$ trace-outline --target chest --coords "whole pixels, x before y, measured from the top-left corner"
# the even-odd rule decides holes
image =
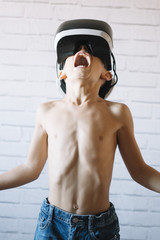
[[[103,109],[95,108],[88,109],[90,108],[84,110],[78,111],[71,111],[65,110],[61,111],[61,110],[49,113],[47,117],[47,120],[45,126],[46,129],[48,134],[48,137],[52,139],[61,139],[61,143],[63,141],[83,141],[87,139],[90,139],[90,141],[99,140],[101,141],[111,137],[117,130],[118,128],[118,121],[112,115],[109,111],[104,111]]]

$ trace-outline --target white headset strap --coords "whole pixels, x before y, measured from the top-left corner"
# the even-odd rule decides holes
[[[55,43],[54,41],[55,49],[57,48],[57,45],[60,39],[64,38],[62,37],[77,35],[89,35],[102,37],[104,39],[108,42],[110,49],[114,48],[113,47],[112,40],[110,36],[105,32],[100,30],[90,29],[84,28],[80,29],[82,28],[78,29],[75,29],[65,30],[58,33],[57,34],[55,38]]]

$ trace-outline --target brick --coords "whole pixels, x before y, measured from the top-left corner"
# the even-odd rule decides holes
[[[117,210],[132,211],[134,215],[134,211],[144,212],[148,211],[148,204],[149,200],[150,199],[146,198],[145,199],[141,196],[128,195],[118,196],[118,198],[117,199],[117,195],[112,195],[110,199],[114,204],[115,202],[115,206]]]
[[[116,41],[118,42],[120,40],[130,40],[132,37],[133,32],[132,28],[131,28],[127,25],[113,24],[115,23],[111,24],[111,25],[113,32],[113,47],[115,44],[114,42]]]
[[[27,70],[27,78],[29,81],[40,82],[51,82],[55,81],[56,77],[57,77],[56,73],[56,69],[53,67],[44,67],[46,66],[42,67],[34,67],[30,66]]]
[[[46,98],[42,97],[30,97],[32,98],[28,98],[26,102],[25,106],[27,110],[27,111],[32,112],[36,114],[37,109],[39,106],[41,104],[45,102],[47,102]]]
[[[18,156],[15,157],[15,158],[12,156],[4,156],[0,154],[0,164],[1,168],[0,169],[1,171],[5,171],[13,168],[17,165],[17,160]]]
[[[134,226],[138,228],[139,226],[139,230],[140,230],[144,228],[142,227],[146,227],[150,225],[151,225],[151,221],[152,219],[148,217],[149,215],[147,211],[142,211],[139,213],[138,211],[134,211],[134,212],[127,210],[125,212],[123,208],[122,210],[118,210],[119,215],[121,222],[122,225],[125,225]],[[138,233],[139,231],[137,233],[139,236],[140,239],[140,233]],[[131,235],[132,237],[133,239],[133,235]],[[138,236],[136,236],[137,237],[138,239]]]
[[[118,71],[119,83],[119,85],[124,87],[128,86],[137,87],[142,87],[147,88],[156,87],[158,79],[158,74],[154,74],[150,73],[146,74],[146,73],[133,72],[123,71]],[[151,80],[152,78],[152,82]]]
[[[57,99],[62,98],[62,97],[57,87],[57,85],[54,81],[53,83],[47,83],[46,86],[46,92],[45,96],[51,98],[55,97],[53,98]]]
[[[139,134],[135,133],[135,137],[138,145],[141,151],[143,150],[141,149],[147,149],[148,145],[148,140],[147,136],[143,134]]]
[[[58,22],[55,18],[54,20],[50,19],[45,19],[45,21],[42,19],[27,19],[27,22],[29,26],[28,34],[31,35],[50,35],[54,36],[58,25]]]
[[[121,236],[123,240],[146,240],[147,238],[146,239],[147,235],[147,229],[145,228],[140,227],[136,226],[122,226],[121,229]]]
[[[145,9],[151,10],[149,9],[151,9],[155,10],[160,9],[160,5],[159,1],[155,0],[151,1],[153,2],[142,0],[135,0],[134,3],[133,3],[136,8]]]
[[[8,232],[17,233],[18,231],[18,220],[17,220],[13,218],[12,219],[6,218],[0,218],[0,222],[1,230],[2,233]],[[1,210],[2,212],[3,208],[1,208]]]
[[[50,66],[55,66],[56,60],[55,53],[49,52],[41,52],[25,51],[27,52],[19,51],[9,51],[5,50],[7,51],[0,51],[1,57],[2,57],[1,62],[3,64],[15,65],[20,66],[28,65],[29,66],[47,66],[52,67]]]
[[[31,143],[29,142],[31,142],[31,138],[33,134],[34,127],[21,127],[22,137],[23,141]]]
[[[54,15],[54,9],[48,4],[41,3],[41,4],[32,3],[30,4],[26,4],[25,8],[25,12],[24,14],[26,18],[41,19],[51,19]]]
[[[110,13],[109,9],[100,7],[92,7],[94,8],[88,7],[79,7],[76,5],[70,5],[63,6],[65,5],[59,6],[57,5],[55,9],[56,9],[55,13],[56,19],[61,22],[62,21],[68,20],[71,19],[75,19],[79,17],[80,18],[95,19],[95,17],[97,14],[98,11],[100,13],[100,17],[98,19],[106,21],[110,21],[110,17],[111,11]],[[106,18],[107,15],[107,20]]]
[[[27,155],[28,149],[28,145],[27,143],[23,143],[17,142],[19,143],[13,142],[0,142],[0,154],[6,156],[20,156],[25,157]]]
[[[1,78],[3,82],[5,80],[3,79],[8,80],[21,81],[25,81],[26,79],[26,67],[20,66],[2,65],[1,68],[1,73],[0,80]]]
[[[0,106],[0,110],[2,110],[6,111],[6,110],[11,112],[14,111],[24,111],[25,109],[25,99],[22,98],[12,97],[1,96]]]
[[[20,218],[27,219],[25,218],[36,219],[37,217],[37,213],[39,210],[39,206],[35,205],[34,204],[34,209],[32,205],[15,204],[14,203],[14,207],[12,204],[8,203],[9,204],[2,204],[3,206],[3,208],[1,208],[0,214],[3,218],[5,216],[9,218],[10,217],[14,218],[13,219],[13,220]],[[6,207],[9,210],[7,211],[6,212]],[[8,231],[10,228],[10,226],[8,226]]]
[[[113,101],[124,102],[129,98],[129,94],[127,90],[127,89],[122,88],[118,86],[118,83],[116,87],[115,85],[111,92],[109,96],[108,95],[107,99]]]
[[[152,221],[150,221],[150,226],[153,227],[160,227],[160,212],[150,212],[148,215],[149,219],[152,219]]]
[[[5,233],[1,232],[0,233],[0,239],[5,239],[9,240],[7,239],[12,240],[22,240],[20,239],[27,240],[33,240],[33,236],[28,236],[28,234],[26,239],[25,237],[27,236],[22,235],[17,232],[16,233],[14,232],[3,232]]]
[[[118,40],[120,41],[114,41],[114,52],[117,54],[121,55],[144,56],[150,57],[151,56],[157,56],[158,54],[158,44],[154,42],[136,41],[132,42],[126,41],[122,41]]]
[[[160,110],[159,105],[153,105],[153,117],[159,119],[160,119]]]
[[[153,240],[157,238],[157,236],[160,236],[160,227],[150,227],[148,231],[149,231],[148,238],[148,240],[151,240],[149,239]]]
[[[1,2],[0,5],[0,17],[23,17],[24,11],[24,4],[12,2]]]
[[[153,27],[155,26],[145,26],[141,25],[143,26],[133,26],[132,29],[132,38],[136,40],[143,41],[149,41],[156,42],[158,38],[158,30],[157,26]]]
[[[158,89],[146,89],[142,88],[144,89],[136,89],[136,90],[134,89],[132,90],[130,96],[133,102],[139,102],[143,103],[141,102],[150,103],[159,103],[160,101],[160,90]]]
[[[29,33],[29,24],[27,20],[25,19],[24,18],[22,22],[22,19],[16,18],[12,19],[6,18],[4,21],[4,19],[2,20],[1,18],[0,24],[2,25],[0,25],[2,32],[6,35],[12,34],[17,35],[24,35]],[[12,9],[13,11],[13,8]]]
[[[13,51],[5,50],[4,51],[0,51],[1,56],[2,56],[1,60],[0,60],[2,65],[14,65],[18,66],[18,65],[20,66],[25,65],[25,61],[24,63],[25,57],[25,52],[21,51],[11,50]]]
[[[128,105],[130,109],[133,116],[133,118],[144,118],[151,119],[152,117],[153,112],[153,108],[152,104],[146,103],[148,104],[142,103],[136,103],[132,102]]]
[[[28,219],[30,220],[23,220],[20,225],[20,227],[22,234],[32,234],[33,236],[33,233],[36,229],[37,222],[38,221],[34,220]],[[37,217],[38,219],[38,216]]]
[[[92,6],[97,7],[97,6],[100,7],[110,7],[114,8],[112,7],[119,8],[129,8],[131,6],[131,2],[128,0],[123,0],[125,1],[119,0],[121,1],[116,0],[112,1],[107,1],[107,2],[104,0],[99,1],[93,0],[87,0],[89,1],[82,0],[81,3],[82,6],[89,6],[94,7]]]
[[[77,4],[78,2],[78,0],[50,0],[50,3],[55,5],[56,4],[65,4],[63,5],[70,4],[68,5],[73,4]]]
[[[149,151],[144,151],[143,154],[145,161],[151,166],[160,166],[159,155],[160,155],[160,151],[156,150],[153,150],[149,149]],[[148,138],[148,143],[149,145],[151,141],[150,139],[150,135]]]
[[[119,76],[119,71],[125,71],[127,67],[126,60],[126,58],[122,56],[118,55],[116,55],[114,54],[116,61],[117,72]]]
[[[129,71],[133,71],[140,72],[150,73],[152,68],[152,73],[158,73],[160,72],[159,65],[159,60],[160,60],[157,56],[157,58],[153,57],[140,57],[136,56],[134,57],[129,57],[127,60],[127,67]]]
[[[155,120],[139,119],[135,119],[135,132],[142,133],[158,134],[159,133],[160,135],[160,120]]]
[[[107,15],[110,20],[110,22],[117,23],[129,24],[140,25],[146,25],[157,26],[159,23],[159,12],[157,11],[136,10],[130,9],[128,13],[129,13],[126,18],[126,10],[122,9],[119,9],[117,12],[117,9],[110,9],[106,11],[107,13]]]
[[[23,36],[2,36],[1,38],[0,45],[0,49],[15,50],[26,50],[27,48],[28,42],[27,38],[26,38]]]
[[[159,146],[160,140],[160,135],[150,135],[149,138],[149,144],[150,150],[158,150],[159,152],[160,148],[160,144]]]
[[[160,213],[160,200],[158,195],[157,197],[153,198],[150,199],[149,204],[150,211],[152,211],[152,212],[157,214]],[[158,224],[160,225],[159,222]]]
[[[111,193],[114,194],[123,194],[125,197],[125,195],[140,196],[146,197],[148,196],[152,196],[153,193],[154,197],[156,194],[152,192],[138,184],[134,181],[130,179],[131,180],[125,179],[122,180],[124,181],[119,181],[121,180],[117,178],[114,178],[114,172],[113,174],[113,180],[111,184]]]
[[[11,189],[13,190],[5,191],[0,191],[0,202],[1,206],[0,204],[0,210],[3,205],[3,203],[7,204],[9,203],[14,204],[18,204],[20,201],[20,191],[16,189]]]
[[[14,111],[16,112],[12,112],[12,114],[9,112],[0,112],[0,115],[1,123],[5,125],[12,126],[22,126],[33,127],[35,122],[35,114],[30,112],[26,113],[27,112],[18,112]]]
[[[21,140],[21,132],[20,128],[16,127],[3,126],[3,128],[2,126],[0,133],[1,131],[1,141],[12,141],[17,142]]]
[[[47,191],[43,189],[24,189],[21,194],[21,204],[26,204],[33,205],[31,204],[41,205],[43,201],[47,196]],[[38,200],[37,198],[38,195]]]
[[[54,45],[53,36],[34,36],[30,35],[27,39],[28,47],[26,48],[30,51],[53,51],[54,49]]]

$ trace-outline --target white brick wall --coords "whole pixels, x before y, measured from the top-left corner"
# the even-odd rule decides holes
[[[119,81],[109,98],[111,100],[125,102],[130,108],[134,117],[136,138],[146,162],[160,171],[160,0],[154,0],[86,0],[0,0],[0,173],[12,168],[25,161],[34,126],[35,112],[39,104],[50,99],[57,99],[61,97],[56,88],[55,55],[53,44],[54,36],[57,26],[64,20],[76,18],[95,18],[109,22],[113,28],[114,36],[114,53],[116,57]],[[111,200],[115,204],[120,220],[122,240],[156,240],[160,235],[160,195],[143,188],[131,179],[118,152],[117,151],[111,189]],[[0,239],[13,240],[32,240],[41,201],[48,195],[48,181],[46,167],[38,180],[34,182],[19,188],[0,192]]]

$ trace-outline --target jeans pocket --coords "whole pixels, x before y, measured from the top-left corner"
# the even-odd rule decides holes
[[[113,238],[109,240],[120,240],[120,235],[119,234],[115,234]]]
[[[107,223],[105,224],[94,226],[94,230],[93,232],[94,236],[93,239],[108,240],[115,240],[115,239],[119,240],[120,238],[119,232],[120,230],[119,225],[118,218],[114,218],[116,219],[112,219],[114,220],[108,224]]]
[[[41,230],[45,229],[50,225],[51,221],[51,219],[49,219],[49,217],[47,213],[45,213],[42,209],[39,214],[39,215],[38,221],[39,227]]]
[[[107,236],[109,235],[102,235],[104,236],[100,235],[95,236],[97,235],[96,234],[92,232],[90,235],[91,235],[91,239],[94,240],[120,240],[120,237],[119,233],[116,234],[112,237]]]

